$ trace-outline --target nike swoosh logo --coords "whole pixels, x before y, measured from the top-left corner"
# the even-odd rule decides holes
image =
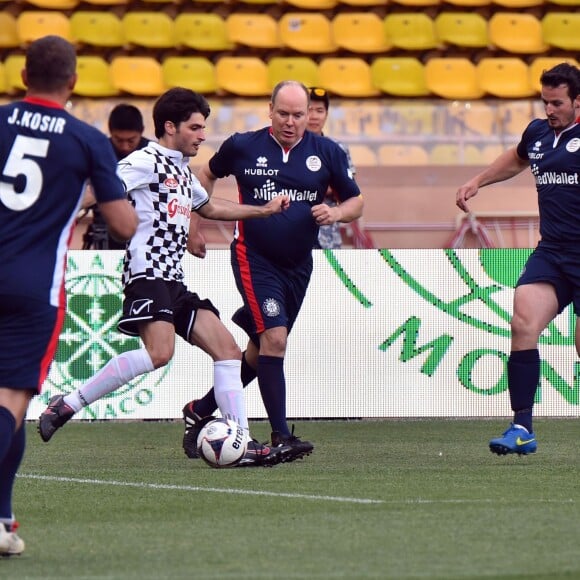
[[[520,446],[525,445],[534,441],[535,441],[535,438],[532,438],[528,440],[522,440],[519,436],[516,440],[516,445]]]
[[[145,300],[141,305],[137,306],[133,306],[131,312],[134,315],[138,315],[151,304],[152,304],[153,300]]]

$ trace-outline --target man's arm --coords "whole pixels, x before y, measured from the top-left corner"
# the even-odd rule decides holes
[[[137,228],[138,222],[138,218],[135,210],[128,200],[122,199],[97,204],[107,224],[110,235],[115,239],[119,241],[127,241],[133,236]]]
[[[456,205],[465,212],[469,212],[467,201],[476,195],[480,187],[507,180],[522,172],[529,164],[528,160],[520,159],[515,146],[502,154],[483,171],[469,180],[458,189],[456,195]]]
[[[274,197],[274,198],[265,205],[244,205],[221,198],[212,198],[197,211],[200,215],[208,219],[230,221],[257,218],[264,218],[276,213],[280,213],[288,208],[290,203],[289,197],[285,195]]]

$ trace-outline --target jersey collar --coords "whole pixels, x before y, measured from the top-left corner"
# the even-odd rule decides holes
[[[22,98],[23,102],[32,104],[39,105],[52,108],[61,109],[65,108],[59,103],[50,100],[29,96]]]

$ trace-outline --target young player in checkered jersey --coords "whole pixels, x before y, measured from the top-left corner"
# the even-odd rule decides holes
[[[153,118],[158,141],[132,153],[118,163],[118,172],[139,218],[139,225],[126,250],[123,275],[124,296],[123,313],[118,325],[120,331],[131,336],[141,336],[144,348],[123,353],[113,358],[76,392],[53,397],[39,419],[39,432],[45,442],[78,411],[140,375],[166,365],[174,355],[175,334],[210,355],[214,362],[214,382],[217,402],[222,415],[234,418],[248,433],[248,449],[240,466],[272,465],[280,461],[284,451],[262,445],[250,438],[240,374],[242,354],[233,336],[219,318],[219,312],[211,302],[188,290],[183,281],[182,258],[188,246],[191,211],[210,219],[230,220],[266,217],[288,209],[289,196],[278,196],[265,205],[241,205],[222,199],[210,197],[189,168],[189,157],[195,156],[205,137],[205,122],[211,110],[204,97],[187,89],[174,88],[162,95],[154,105]]]

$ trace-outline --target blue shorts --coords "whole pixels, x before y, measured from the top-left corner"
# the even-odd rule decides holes
[[[558,244],[547,242],[540,242],[528,259],[516,286],[541,282],[549,283],[554,287],[558,301],[559,313],[563,311],[569,304],[573,302],[575,315],[580,315],[580,250],[571,251],[569,247],[564,247]]]
[[[311,256],[301,264],[292,268],[280,267],[235,240],[231,246],[231,262],[235,281],[244,303],[244,310],[236,313],[233,320],[245,330],[252,340],[256,343],[256,337],[267,329],[283,326],[290,333],[299,313],[312,275],[313,263]]]
[[[57,349],[59,337],[65,318],[65,310],[27,297],[10,295],[0,296],[0,386],[14,389],[33,390],[40,394],[42,385],[48,374]]]
[[[139,336],[139,328],[142,323],[160,320],[169,322],[174,325],[176,334],[188,342],[191,331],[195,323],[197,310],[202,309],[213,311],[219,319],[219,312],[208,299],[202,299],[195,293],[188,291],[184,283],[172,281],[139,279],[125,287],[124,292],[123,313],[118,324],[119,331],[130,336]]]

